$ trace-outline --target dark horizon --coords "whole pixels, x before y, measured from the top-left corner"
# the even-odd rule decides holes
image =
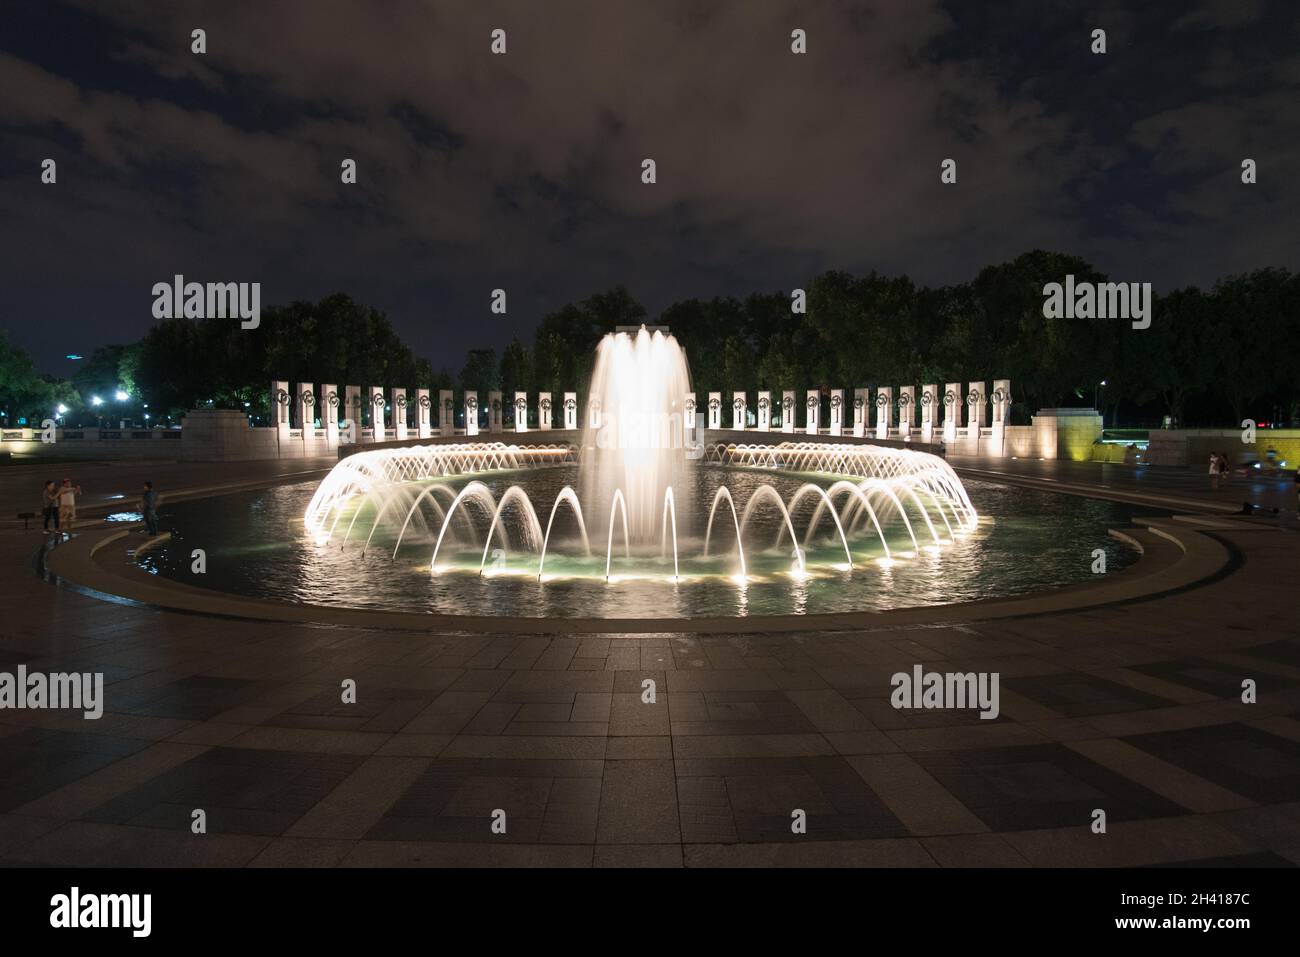
[[[76,366],[63,355],[138,340],[153,323],[151,286],[178,273],[199,281],[261,282],[264,307],[343,292],[386,313],[415,353],[454,373],[469,348],[526,341],[545,312],[621,284],[655,317],[672,302],[790,289],[828,269],[907,276],[926,286],[971,281],[979,270],[1038,247],[1082,257],[1117,281],[1151,282],[1158,293],[1264,267],[1300,265],[1295,177],[1300,125],[1292,105],[1300,76],[1300,17],[1283,3],[1206,1],[1127,11],[1122,4],[1010,3],[987,15],[955,3],[676,4],[600,9],[588,5],[450,4],[337,5],[325,19],[309,4],[182,4],[115,9],[69,0],[12,8],[0,46],[0,205],[8,241],[2,281],[11,301],[5,327],[42,371],[67,377]],[[357,185],[339,183],[342,159],[358,161]],[[940,183],[940,161],[957,159],[958,184]],[[41,185],[41,160],[58,161],[58,184]],[[489,295],[505,288],[509,314],[491,315]],[[490,32],[507,30],[507,54],[490,54]],[[192,28],[207,30],[207,54],[190,52]],[[1106,29],[1107,54],[1090,53],[1092,29]],[[1259,183],[1241,183],[1242,159],[1257,161]],[[790,52],[793,28],[807,30],[808,53]],[[644,157],[656,159],[658,183],[640,182]]]

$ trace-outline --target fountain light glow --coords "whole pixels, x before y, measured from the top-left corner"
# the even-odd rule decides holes
[[[342,459],[316,489],[303,517],[309,539],[321,548],[362,539],[363,555],[379,532],[381,542],[393,541],[391,559],[425,547],[430,576],[474,570],[486,580],[505,575],[534,577],[540,586],[571,577],[603,579],[611,585],[650,580],[675,584],[730,577],[742,591],[750,580],[868,575],[887,588],[893,567],[910,558],[931,558],[976,528],[979,518],[958,476],[942,458],[914,449],[841,442],[714,443],[697,462],[686,458],[683,411],[691,384],[685,354],[674,337],[642,330],[606,336],[599,347],[581,445],[562,442],[532,445],[478,442],[370,449]],[[704,474],[751,472],[748,492],[739,500],[727,484],[719,484],[704,515],[704,499],[682,512],[685,492]],[[527,476],[555,467],[577,471],[577,481],[546,497],[550,504],[544,528]],[[729,548],[714,549],[712,539],[721,507],[730,512]],[[787,498],[761,476],[766,471],[804,480]],[[588,529],[591,521],[606,529],[605,555],[593,554]],[[488,482],[510,472],[524,475],[497,495]],[[613,564],[619,530],[623,545],[617,568]],[[703,537],[691,535],[698,520]]]

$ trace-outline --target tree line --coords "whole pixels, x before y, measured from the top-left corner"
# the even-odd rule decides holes
[[[808,282],[804,311],[794,311],[790,291],[675,302],[653,318],[621,285],[543,315],[528,346],[516,336],[503,350],[472,348],[458,371],[437,370],[403,343],[384,314],[338,293],[317,303],[297,302],[264,310],[259,328],[246,331],[228,320],[171,319],[158,323],[138,344],[100,348],[60,395],[85,400],[90,389],[108,390],[130,379],[133,392],[147,399],[162,417],[201,407],[243,408],[255,416],[268,414],[268,383],[275,379],[470,391],[582,392],[589,380],[597,341],[618,325],[667,324],[687,351],[695,392],[771,389],[851,388],[1011,378],[1015,422],[1044,407],[1100,404],[1109,424],[1158,425],[1166,415],[1181,425],[1235,424],[1248,417],[1273,426],[1300,423],[1300,277],[1273,267],[1222,279],[1209,289],[1181,288],[1156,297],[1150,329],[1134,329],[1128,319],[1065,319],[1044,317],[1044,286],[1072,274],[1077,282],[1105,283],[1109,279],[1080,258],[1035,249],[1007,263],[986,267],[971,282],[935,287],[920,286],[907,277],[826,272]],[[0,337],[0,400],[6,411],[52,401],[47,392],[11,388],[5,340]]]

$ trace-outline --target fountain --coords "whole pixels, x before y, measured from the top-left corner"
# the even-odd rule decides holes
[[[528,576],[543,584],[568,579],[602,579],[610,585],[647,580],[679,585],[697,580],[731,578],[741,590],[758,581],[852,575],[868,565],[885,575],[896,562],[932,556],[977,526],[977,514],[959,479],[943,459],[914,449],[818,441],[708,445],[698,460],[687,456],[686,418],[691,386],[686,355],[673,336],[642,329],[606,335],[599,345],[580,443],[517,444],[475,442],[366,450],[343,459],[320,484],[305,511],[305,526],[316,548],[356,548],[363,557],[380,541],[390,561],[415,561],[429,575]]]

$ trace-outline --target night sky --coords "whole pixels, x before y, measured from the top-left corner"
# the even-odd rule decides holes
[[[4,326],[45,372],[71,374],[64,354],[137,339],[153,324],[151,286],[181,272],[191,281],[261,281],[263,306],[343,291],[386,312],[416,353],[455,373],[467,348],[530,337],[545,311],[622,283],[654,314],[674,300],[791,289],[821,270],[905,272],[921,283],[955,282],[1036,246],[1084,256],[1117,280],[1154,283],[1157,291],[1265,266],[1300,266],[1300,4],[1287,0],[1069,4],[1052,0],[840,2],[631,2],[341,0],[109,3],[92,0],[3,0],[0,4],[0,261]],[[489,313],[490,291],[508,291],[508,316]],[[957,159],[958,185],[941,185],[939,163]],[[40,184],[43,158],[58,161],[58,185]],[[357,160],[359,184],[340,184],[340,162]],[[490,55],[490,32],[507,30],[507,55]],[[1257,160],[1259,184],[1241,184],[1240,162]],[[790,31],[807,30],[808,54],[791,54]],[[193,28],[207,30],[207,55],[189,52]],[[1107,30],[1108,54],[1090,53],[1092,29]],[[656,159],[658,183],[641,184],[641,160]]]

